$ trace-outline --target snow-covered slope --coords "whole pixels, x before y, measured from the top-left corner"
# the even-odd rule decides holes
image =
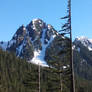
[[[46,29],[44,29],[42,35],[41,41],[42,45],[42,50],[35,50],[34,53],[34,58],[33,56],[32,60],[29,60],[33,63],[38,64],[45,66],[48,66],[45,60],[44,60],[46,49],[53,40],[54,39],[56,35],[52,35],[50,39],[47,44],[44,43],[45,37]]]

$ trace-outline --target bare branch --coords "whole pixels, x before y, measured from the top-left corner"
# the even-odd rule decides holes
[[[69,18],[69,15],[66,16],[59,19],[65,19]]]

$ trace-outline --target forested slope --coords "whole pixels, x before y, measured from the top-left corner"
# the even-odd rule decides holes
[[[0,50],[0,92],[38,92],[39,88],[39,71],[38,73],[39,66],[31,64],[27,62],[26,61],[19,58],[16,58],[16,57],[13,53],[11,54],[7,52],[2,52],[4,51]],[[65,72],[60,78],[60,72],[56,69],[51,68],[47,67],[40,67],[40,87],[41,92],[61,92],[60,90],[62,89],[62,92],[66,92],[70,92],[70,81],[69,76],[66,76]],[[61,86],[61,80],[60,82],[61,78],[63,80],[62,83],[62,88]]]

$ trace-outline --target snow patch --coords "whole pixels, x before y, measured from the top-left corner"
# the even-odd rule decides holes
[[[80,52],[80,48],[78,46],[77,51]]]
[[[52,28],[52,27],[49,23],[47,26],[49,30]]]
[[[88,47],[89,51],[92,51],[92,47]]]
[[[68,66],[63,66],[63,69],[66,69],[67,67]]]
[[[40,51],[36,51],[35,49],[34,54],[34,56],[32,60],[31,61],[32,63],[46,67],[48,67],[48,65],[46,63],[42,54],[45,54],[43,52],[39,50]]]
[[[41,66],[48,67],[48,66],[45,60],[44,61],[45,53],[46,49],[48,46],[52,41],[55,37],[57,35],[52,35],[50,39],[47,44],[44,43],[45,37],[46,29],[44,29],[43,32],[41,40],[42,46],[42,50],[35,50],[34,52],[34,56],[32,60],[29,61],[36,64],[40,64]]]
[[[35,30],[36,29],[35,22],[39,19],[34,19],[32,20],[33,26],[32,28]]]
[[[77,39],[82,41],[88,39],[87,37],[83,36],[79,37],[77,37]]]
[[[73,51],[75,49],[75,45],[73,45],[72,48]]]
[[[19,57],[23,48],[24,44],[22,44],[17,48],[16,49],[16,54],[18,51],[18,55]]]
[[[92,39],[88,39],[87,37],[83,36],[79,37],[77,37],[76,40],[81,42],[83,45],[89,49],[89,51],[92,51]]]
[[[4,50],[6,50],[8,43],[9,42],[0,42],[0,47]]]
[[[25,26],[24,28],[23,26],[23,30],[26,30]]]
[[[8,45],[9,49],[15,42],[16,44],[16,40],[11,40]]]

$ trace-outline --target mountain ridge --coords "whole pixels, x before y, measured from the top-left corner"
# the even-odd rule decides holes
[[[74,43],[77,45],[79,42],[89,49],[89,51],[92,51],[92,39],[90,39],[84,36],[79,37],[75,38]]]
[[[16,53],[16,56],[27,59],[27,61],[37,64],[39,63],[40,64],[45,63],[42,65],[46,64],[47,65],[44,59],[45,55],[45,51],[46,49],[49,45],[54,39],[55,37],[59,35],[59,33],[54,29],[52,25],[48,24],[45,23],[45,22],[38,18],[39,19],[33,19],[26,27],[23,25],[19,27],[14,35],[10,41],[9,40],[4,49],[9,51],[12,52]],[[4,45],[4,43],[0,43],[1,47],[2,49]]]

